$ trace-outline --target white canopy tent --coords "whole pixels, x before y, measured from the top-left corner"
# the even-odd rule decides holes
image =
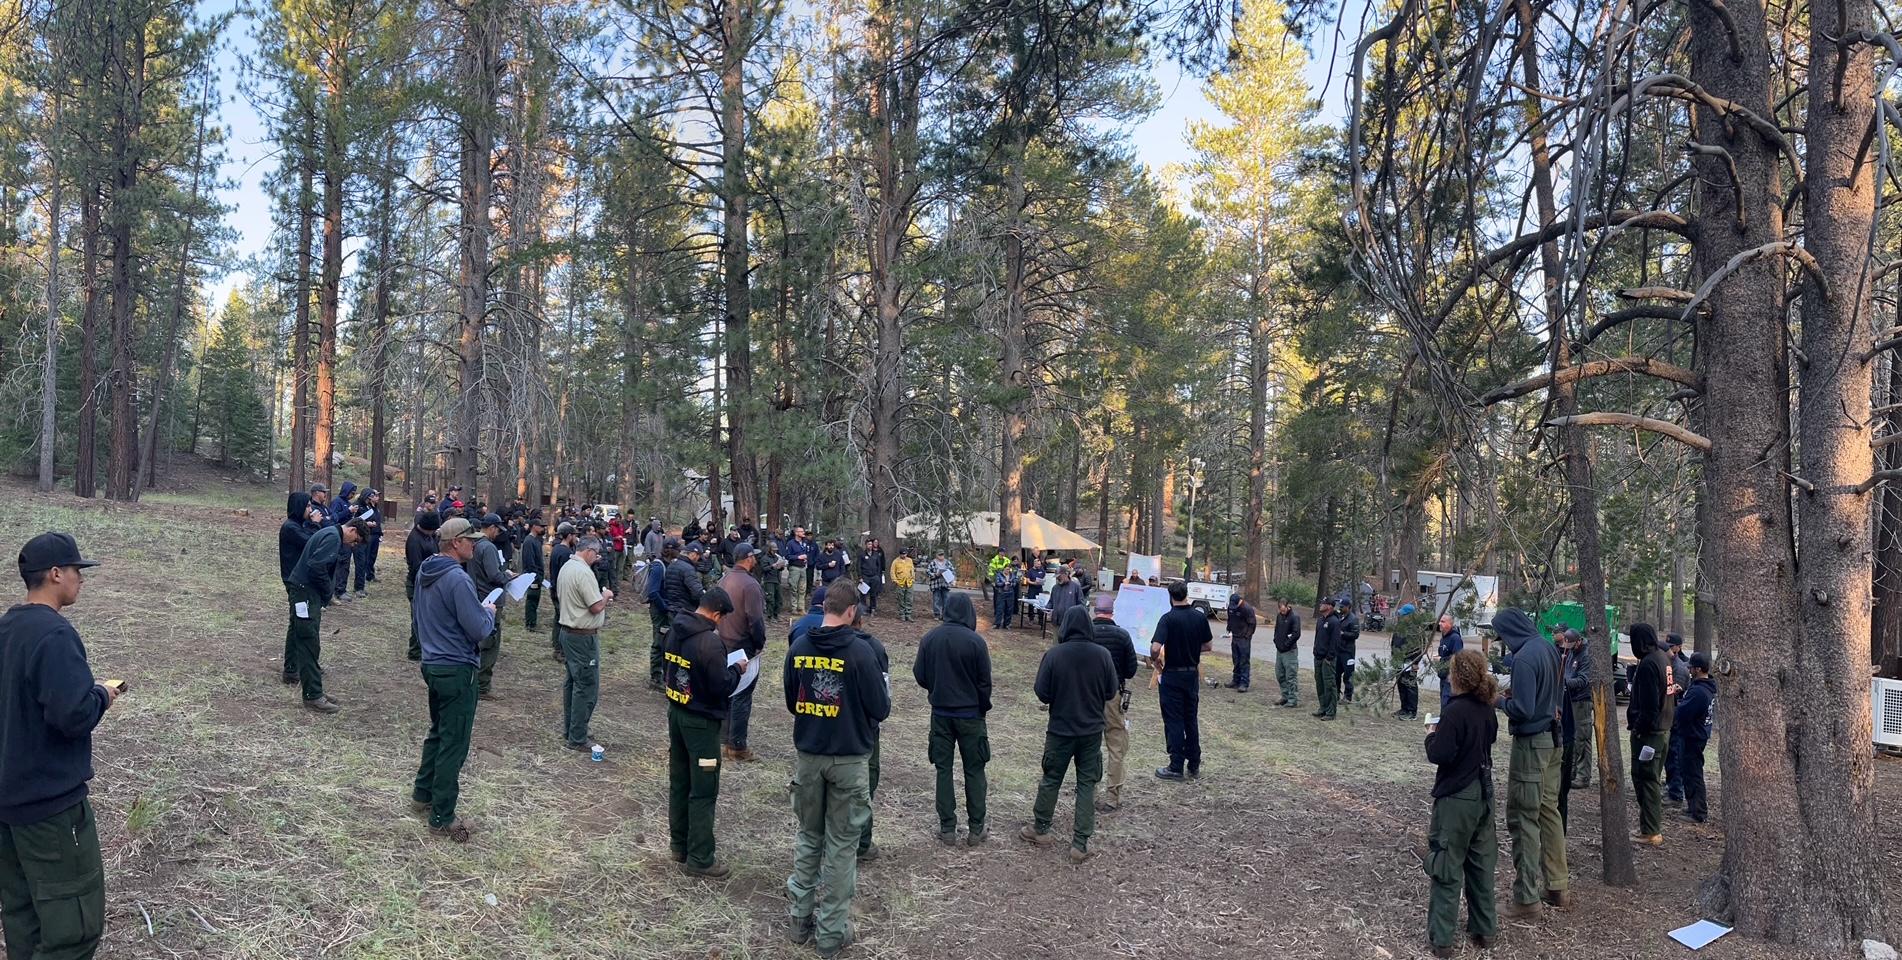
[[[1100,545],[1033,512],[1027,511],[1020,516],[1020,548],[1041,551],[1079,552],[1100,550]],[[999,547],[1000,521],[998,511],[981,511],[965,514],[952,514],[949,518],[949,539],[955,542],[967,542],[979,546]],[[932,540],[938,538],[940,517],[934,514],[920,513],[901,518],[896,525],[898,538],[909,540]]]

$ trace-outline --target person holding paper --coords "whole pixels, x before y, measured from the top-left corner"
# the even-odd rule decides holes
[[[758,657],[766,644],[763,592],[755,576],[761,557],[751,543],[742,542],[733,547],[734,565],[725,572],[717,585],[726,595],[731,605],[731,614],[719,620],[719,636],[725,644],[727,652],[742,651],[748,660]],[[726,759],[742,762],[755,762],[758,758],[748,747],[748,731],[755,687],[749,686],[732,697],[728,705],[726,741],[723,754]]]
[[[563,734],[567,749],[585,753],[593,751],[589,731],[592,714],[598,702],[599,676],[599,653],[598,634],[605,621],[605,607],[613,598],[613,591],[601,589],[592,567],[606,551],[602,540],[590,537],[581,541],[558,574],[557,587],[559,632],[566,673],[563,689]]]
[[[542,587],[547,578],[544,538],[545,523],[538,512],[528,518],[527,534],[522,543],[521,560],[522,573],[534,575],[524,596],[524,623],[526,631],[538,630],[538,616]]]
[[[900,622],[912,622],[913,591],[915,584],[915,564],[909,547],[900,549],[898,558],[893,561],[890,574],[895,593]]]
[[[556,538],[550,552],[550,559],[546,569],[550,588],[556,590],[551,642],[554,659],[558,662],[563,661],[563,656],[560,633],[561,629],[561,617],[558,588],[554,582],[573,554],[578,538],[577,529],[574,523],[562,520],[556,528]],[[658,664],[654,670],[656,686],[658,683]]]
[[[927,692],[931,709],[927,757],[936,770],[936,811],[939,822],[939,840],[946,845],[957,845],[957,814],[952,765],[955,754],[961,755],[966,790],[967,846],[977,846],[985,840],[988,782],[985,770],[990,754],[986,716],[991,708],[992,670],[988,647],[976,630],[976,612],[969,598],[961,594],[948,600],[944,623],[923,635],[911,669],[915,682]]]
[[[123,691],[122,681],[95,681],[79,634],[61,612],[78,601],[86,569],[98,564],[82,557],[73,536],[48,531],[30,539],[18,553],[18,570],[27,591],[23,602],[0,615],[0,922],[9,958],[91,958],[103,934],[105,909],[104,871],[88,783],[94,777],[92,732]]]
[[[505,587],[509,578],[496,541],[504,534],[501,517],[491,513],[481,517],[479,525],[483,536],[476,544],[472,558],[463,565],[474,583],[479,597],[486,597],[496,589]],[[483,645],[477,679],[479,699],[487,700],[492,698],[491,689],[494,671],[501,643],[501,619],[498,615],[494,620],[490,637]]]
[[[1655,847],[1662,846],[1662,771],[1668,733],[1665,709],[1671,683],[1667,655],[1659,645],[1655,628],[1647,623],[1634,623],[1630,629],[1634,655],[1640,660],[1630,685],[1630,696],[1627,709],[1627,728],[1630,734],[1631,772],[1639,813],[1639,842]]]
[[[380,494],[375,488],[367,488],[359,493],[357,505],[358,518],[364,522],[370,535],[355,548],[354,595],[359,599],[367,597],[367,584],[376,582],[375,563],[382,537],[381,529],[383,518]]]
[[[814,562],[818,554],[804,526],[794,526],[784,548],[794,597],[792,605],[795,610],[802,610],[810,605],[813,588]]]
[[[341,525],[325,526],[311,535],[292,571],[290,581],[293,589],[291,619],[293,638],[293,671],[300,679],[303,706],[319,713],[333,714],[339,711],[338,703],[325,694],[320,658],[321,613],[333,598],[331,589],[337,566],[343,556],[365,538],[364,526],[354,520]]]
[[[946,602],[955,578],[951,564],[943,553],[939,552],[928,565],[927,574],[932,602],[932,613],[934,618],[941,621],[945,619]]]
[[[1426,758],[1436,766],[1428,850],[1423,866],[1430,880],[1428,931],[1432,954],[1437,958],[1454,957],[1460,899],[1463,889],[1468,905],[1467,931],[1481,950],[1495,946],[1497,933],[1494,878],[1498,849],[1494,826],[1491,752],[1497,737],[1498,722],[1492,707],[1497,688],[1485,657],[1477,651],[1461,651],[1448,664],[1452,696],[1437,723],[1428,723],[1425,741]]]
[[[470,829],[456,816],[460,772],[467,757],[477,704],[477,679],[482,645],[492,633],[495,608],[478,600],[474,583],[463,568],[473,557],[482,537],[465,518],[452,517],[439,526],[439,552],[422,561],[417,577],[414,618],[422,646],[421,674],[427,689],[430,723],[411,797],[413,812],[427,815],[431,835],[463,843],[469,839]]]
[[[296,616],[295,607],[299,600],[291,578],[293,570],[315,528],[312,501],[309,494],[301,491],[293,491],[287,497],[287,518],[279,530],[280,575],[287,594],[287,602],[291,608],[291,617],[287,622],[281,666],[281,680],[286,685],[299,683],[293,648]]]
[[[729,716],[731,696],[748,664],[744,656],[732,660],[719,632],[720,625],[733,616],[733,606],[725,590],[719,584],[704,591],[695,610],[676,615],[670,628],[664,668],[664,682],[668,699],[670,855],[686,874],[720,881],[728,876],[729,868],[717,859],[714,828],[721,762],[720,729]]]

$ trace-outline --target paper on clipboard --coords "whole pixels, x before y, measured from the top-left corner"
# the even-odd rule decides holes
[[[516,601],[522,600],[526,593],[533,585],[537,575],[533,573],[523,573],[510,580],[506,587],[509,598]]]
[[[746,658],[744,649],[732,651],[728,656],[726,662],[728,666],[736,665],[743,659],[747,659],[747,665],[735,687],[733,694],[736,695],[748,689],[759,676],[761,657]]]

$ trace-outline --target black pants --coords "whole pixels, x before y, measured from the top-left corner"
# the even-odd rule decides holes
[[[1707,792],[1704,772],[1707,741],[1688,738],[1680,738],[1681,749],[1678,754],[1678,765],[1686,806],[1686,812],[1694,821],[1703,822],[1708,818]]]
[[[1196,671],[1192,669],[1166,670],[1159,679],[1159,698],[1169,756],[1169,770],[1182,773],[1186,764],[1187,771],[1198,772],[1202,761],[1199,740],[1199,687]]]
[[[1409,716],[1417,715],[1419,696],[1418,676],[1409,671],[1397,679],[1397,688],[1400,704],[1400,712]]]
[[[0,920],[7,956],[23,960],[80,960],[93,957],[104,929],[105,899],[102,863],[94,814],[88,799],[31,824],[0,826]]]
[[[1356,658],[1354,653],[1349,652],[1337,656],[1337,669],[1338,681],[1344,692],[1344,699],[1349,702],[1353,701],[1355,693],[1354,674],[1357,668],[1348,662]]]

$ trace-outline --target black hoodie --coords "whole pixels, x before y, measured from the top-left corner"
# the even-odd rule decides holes
[[[280,580],[289,581],[292,573],[312,532],[308,525],[306,516],[311,499],[309,493],[298,491],[289,494],[287,502],[287,518],[280,528],[279,540],[280,560]]]
[[[1654,627],[1639,622],[1630,629],[1634,653],[1640,660],[1630,684],[1630,697],[1627,710],[1627,727],[1630,732],[1641,735],[1647,734],[1668,733],[1670,729],[1671,711],[1666,710],[1667,688],[1670,672],[1667,654],[1659,648]]]
[[[1035,682],[1035,692],[1040,701],[1049,705],[1048,734],[1064,736],[1085,736],[1102,733],[1105,727],[1105,703],[1117,696],[1119,687],[1115,667],[1109,652],[1095,642],[1089,613],[1081,607],[1072,607],[1062,618],[1058,643],[1044,654]]]
[[[741,676],[740,666],[726,663],[727,652],[714,623],[695,612],[679,614],[673,619],[667,642],[664,669],[667,698],[687,711],[716,720],[728,719],[729,700]]]
[[[979,718],[991,709],[992,674],[987,644],[975,630],[976,616],[972,601],[965,594],[953,594],[946,599],[945,623],[923,635],[911,670],[916,682],[928,692],[933,715],[955,718]]]
[[[790,646],[783,668],[783,686],[787,709],[794,715],[794,746],[801,753],[828,756],[869,756],[877,742],[878,725],[889,716],[891,705],[888,680],[873,642],[850,625],[823,626],[806,632]]]

